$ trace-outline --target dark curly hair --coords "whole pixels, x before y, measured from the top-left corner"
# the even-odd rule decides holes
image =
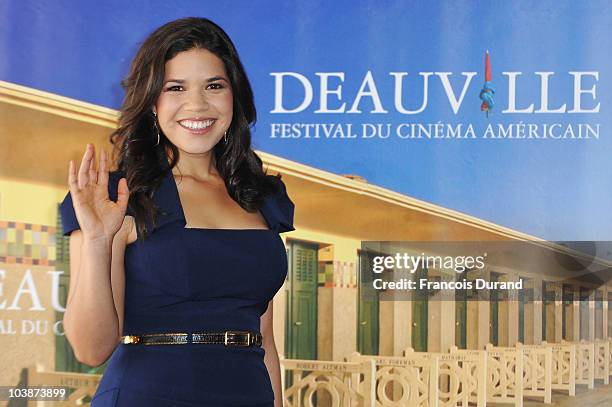
[[[278,191],[280,176],[267,175],[262,168],[262,161],[251,147],[251,128],[256,122],[256,111],[251,87],[234,45],[222,28],[206,18],[188,17],[169,22],[157,29],[145,39],[131,63],[128,75],[121,83],[125,93],[120,113],[118,129],[109,136],[113,147],[113,157],[118,164],[118,169],[126,178],[130,192],[129,205],[135,217],[139,239],[147,236],[146,223],[149,218],[155,224],[160,210],[153,201],[153,194],[163,178],[178,163],[179,151],[160,131],[160,143],[156,146],[157,137],[152,110],[162,89],[165,72],[165,63],[179,53],[196,48],[206,49],[222,60],[231,84],[233,96],[233,118],[227,133],[227,142],[221,141],[213,148],[217,170],[223,178],[229,194],[245,211],[254,212],[260,208],[266,195]]]

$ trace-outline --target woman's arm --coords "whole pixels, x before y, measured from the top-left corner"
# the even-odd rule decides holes
[[[275,397],[275,407],[283,407],[283,401],[281,381],[280,364],[277,350],[275,345],[273,329],[273,300],[271,300],[265,313],[261,317],[261,325],[260,330],[263,337],[262,346],[265,351],[264,362],[267,368],[271,381]]]
[[[116,234],[113,242],[103,241],[91,241],[84,239],[80,230],[73,231],[70,238],[70,266],[71,272],[69,294],[63,320],[65,335],[73,349],[77,360],[89,366],[99,366],[105,362],[118,344],[122,329],[123,321],[124,272],[123,259],[126,243],[126,229],[130,226],[123,226],[121,232]]]
[[[107,166],[106,152],[102,150],[100,157],[100,168],[96,169],[94,146],[89,142],[77,173],[73,160],[70,161],[68,175],[69,195],[62,205],[62,213],[69,222],[71,255],[70,262],[71,277],[66,309],[63,318],[65,336],[74,350],[77,360],[91,366],[100,366],[118,345],[122,327],[124,284],[124,253],[131,222],[127,222],[125,216],[129,194],[126,179],[120,179],[117,188],[117,201],[110,201],[109,172]]]

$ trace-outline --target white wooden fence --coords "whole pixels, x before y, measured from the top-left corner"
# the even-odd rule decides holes
[[[552,356],[552,349],[550,346],[534,345],[523,345],[519,343],[516,348],[523,348],[523,395],[528,396],[541,398],[544,403],[550,404],[552,401],[552,367],[553,363]]]
[[[487,385],[487,400],[491,402],[506,403],[512,403],[517,407],[523,407],[523,370],[524,354],[522,348],[508,347],[497,347],[490,344],[486,344],[487,360],[487,372],[488,376]]]
[[[407,348],[404,352],[404,358],[436,359],[437,367],[437,390],[436,405],[442,407],[453,407],[458,406],[467,407],[470,402],[475,403],[479,407],[486,407],[486,354],[482,352],[462,353],[446,353],[416,352],[411,348]]]
[[[611,373],[612,349],[611,340],[552,343],[543,342],[539,345],[524,345],[519,343],[514,347],[498,347],[488,344],[484,350],[462,350],[452,347],[448,353],[432,352],[415,352],[410,348],[405,350],[403,356],[376,356],[364,355],[354,352],[343,362],[333,362],[298,360],[281,360],[282,371],[292,371],[293,383],[284,391],[285,407],[312,407],[316,392],[329,392],[328,396],[317,399],[317,407],[371,406],[376,407],[413,406],[418,407],[450,407],[485,406],[489,403],[511,403],[515,406],[522,407],[524,398],[537,399],[546,404],[552,403],[552,390],[565,392],[570,396],[576,396],[576,385],[585,385],[590,389],[595,387],[595,378],[608,385]]]
[[[308,360],[287,360],[280,357],[281,375],[284,391],[284,406],[289,407],[314,407],[315,394],[320,391],[321,396],[325,395],[329,396],[330,405],[336,407],[370,407],[374,405],[375,371],[374,361],[366,360],[358,362],[339,362]],[[292,371],[292,383],[287,389],[284,384],[285,371]]]
[[[610,370],[610,340],[596,340],[594,344],[594,363],[595,367],[594,378],[603,380],[605,384],[609,384]]]
[[[576,382],[576,348],[575,344],[568,343],[560,344],[554,343],[550,344],[543,342],[543,346],[550,346],[552,353],[552,389],[555,390],[567,391],[569,396],[575,396]]]
[[[369,360],[374,361],[376,368],[376,394],[375,407],[393,407],[401,405],[420,407],[438,407],[436,398],[439,375],[438,371],[439,365],[437,356],[431,355],[427,358],[415,357],[366,356],[355,352],[349,356],[349,361],[358,362]]]
[[[40,365],[27,368],[27,383],[28,387],[47,386],[70,387],[75,389],[65,401],[34,401],[26,403],[29,405],[48,405],[68,407],[69,406],[83,406],[91,400],[101,380],[101,375],[97,374],[74,373],[66,372],[45,371]]]
[[[595,371],[595,349],[594,342],[581,341],[579,342],[570,342],[562,341],[562,343],[572,343],[576,345],[576,384],[586,384],[590,390],[594,388]]]

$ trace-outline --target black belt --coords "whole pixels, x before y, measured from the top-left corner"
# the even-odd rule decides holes
[[[256,346],[260,347],[262,344],[262,335],[256,332],[238,331],[226,331],[218,333],[167,333],[134,335],[126,335],[121,337],[121,343],[128,345],[140,344],[147,345],[178,344],[187,344],[191,343],[198,344],[222,344],[226,346]]]

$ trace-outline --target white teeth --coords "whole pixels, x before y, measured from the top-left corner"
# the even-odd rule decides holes
[[[208,127],[214,123],[214,119],[209,119],[211,120],[201,121],[192,121],[188,120],[180,121],[179,123],[183,126],[192,129],[196,130],[203,129]]]

